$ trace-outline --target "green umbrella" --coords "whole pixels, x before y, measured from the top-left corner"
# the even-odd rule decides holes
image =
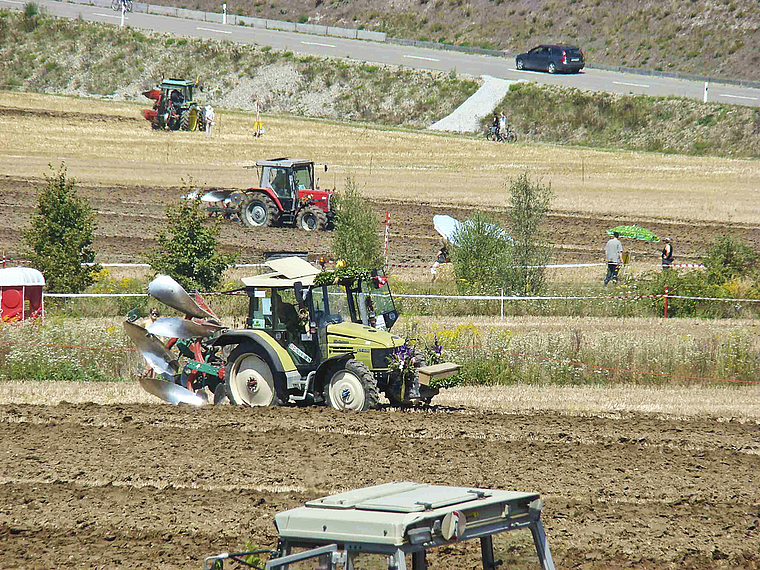
[[[652,242],[658,242],[660,241],[659,237],[654,234],[650,231],[636,225],[624,225],[622,226],[617,226],[606,231],[607,235],[612,235],[616,232],[622,237],[647,241]]]

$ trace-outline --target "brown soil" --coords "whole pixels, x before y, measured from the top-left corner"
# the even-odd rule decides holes
[[[204,556],[242,549],[247,541],[269,548],[276,544],[273,514],[325,494],[396,480],[540,492],[545,499],[544,523],[558,569],[760,568],[760,501],[756,478],[760,440],[758,425],[705,418],[673,419],[642,415],[623,417],[574,417],[545,413],[507,415],[439,408],[435,414],[386,410],[358,414],[342,413],[326,408],[249,409],[227,406],[196,409],[166,405],[75,405],[64,403],[57,406],[0,405],[0,455],[3,459],[0,492],[0,565],[4,568],[201,568]],[[431,568],[475,568],[475,549],[435,556]]]
[[[172,187],[126,186],[97,186],[77,183],[77,191],[97,212],[99,226],[94,246],[100,263],[141,262],[140,254],[155,245],[154,236],[163,223],[165,205],[175,203],[182,190]],[[462,221],[472,215],[473,210],[456,206],[411,202],[371,200],[370,203],[384,222],[386,209],[391,213],[389,256],[391,263],[429,265],[438,248],[439,237],[432,224],[433,214],[448,214]],[[247,229],[239,223],[225,222],[219,239],[223,249],[238,252],[240,263],[261,261],[264,251],[306,251],[314,255],[329,254],[331,248],[330,233],[308,233],[288,227]],[[556,249],[556,262],[599,262],[602,257],[602,249],[607,239],[603,229],[631,222],[621,218],[600,219],[583,214],[554,212],[548,219],[547,229]],[[647,228],[659,235],[673,237],[678,262],[695,262],[706,252],[709,243],[728,231],[760,250],[760,227],[737,224],[707,224],[688,221],[651,220],[645,222]],[[0,249],[11,259],[20,259],[22,250],[19,230],[26,225],[30,214],[36,206],[36,193],[31,189],[44,186],[44,180],[0,176],[0,210],[14,220],[14,224],[0,227]],[[625,245],[634,255],[657,260],[661,245],[628,240]]]

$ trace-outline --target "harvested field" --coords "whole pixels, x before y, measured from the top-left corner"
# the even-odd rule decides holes
[[[35,203],[34,187],[42,185],[49,163],[56,167],[65,160],[69,174],[79,180],[79,191],[98,212],[100,225],[95,245],[99,262],[136,262],[139,253],[150,247],[166,206],[179,198],[182,184],[244,188],[254,185],[255,171],[242,168],[264,157],[301,156],[330,164],[328,173],[322,173],[322,187],[344,187],[346,176],[353,176],[364,189],[376,212],[391,214],[390,260],[397,264],[429,264],[439,239],[431,224],[434,213],[447,213],[464,220],[475,209],[504,209],[507,179],[528,169],[531,177],[551,183],[556,195],[548,229],[557,249],[557,261],[600,261],[606,228],[635,222],[674,240],[678,261],[687,262],[697,259],[709,242],[729,230],[760,249],[760,214],[755,196],[760,174],[760,164],[755,161],[732,160],[531,145],[500,145],[481,140],[417,132],[379,130],[369,125],[347,125],[278,117],[265,118],[266,136],[253,140],[250,115],[220,112],[218,128],[210,140],[201,133],[153,132],[139,116],[140,105],[0,92],[0,173],[0,211],[16,223],[0,229],[0,246],[11,258],[19,255],[19,232]],[[258,261],[263,251],[292,250],[293,229],[273,228],[249,231],[236,224],[225,224],[221,238],[223,248],[240,252],[241,261]],[[330,251],[329,234],[298,234],[299,248],[317,254]],[[628,242],[636,260],[658,262],[659,247],[642,242]]]

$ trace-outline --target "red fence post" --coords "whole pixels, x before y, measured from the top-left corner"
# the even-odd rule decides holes
[[[666,284],[665,288],[664,297],[664,318],[668,318],[668,287]]]

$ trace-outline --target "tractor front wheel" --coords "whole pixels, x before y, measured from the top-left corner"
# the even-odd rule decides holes
[[[280,403],[276,393],[273,374],[268,364],[257,354],[252,351],[253,347],[243,344],[233,350],[227,362],[226,393],[232,405],[261,406],[272,406]]]
[[[296,218],[296,225],[302,229],[308,231],[321,230],[325,230],[327,225],[327,216],[323,211],[315,206],[309,206],[302,209],[298,214]]]
[[[346,362],[345,367],[332,371],[331,375],[324,388],[324,398],[329,405],[338,410],[364,411],[379,408],[379,395],[376,381],[371,373],[364,364],[355,359],[351,359]]]
[[[242,212],[242,220],[243,224],[249,227],[274,226],[278,215],[278,210],[276,205],[272,199],[265,194],[259,194],[251,198],[243,205]]]

